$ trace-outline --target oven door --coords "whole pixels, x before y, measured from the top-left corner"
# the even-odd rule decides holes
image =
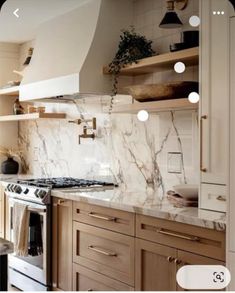
[[[49,247],[50,239],[50,225],[49,221],[50,217],[50,211],[49,206],[32,203],[15,198],[9,197],[9,230],[10,240],[13,241],[13,216],[13,206],[15,202],[19,203],[24,204],[28,206],[28,212],[40,215],[41,228],[42,234],[42,238],[43,252],[41,255],[35,256],[20,257],[13,254],[9,256],[9,268],[14,270],[46,286],[50,286],[50,258],[49,260],[50,252],[50,245]]]

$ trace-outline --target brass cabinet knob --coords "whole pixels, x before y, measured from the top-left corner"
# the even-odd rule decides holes
[[[176,258],[175,261],[174,259],[175,264],[179,265],[181,262],[182,261]]]
[[[167,259],[168,262],[173,262],[174,261],[174,257],[170,256],[168,256]]]

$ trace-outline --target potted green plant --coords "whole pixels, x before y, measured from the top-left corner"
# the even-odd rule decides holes
[[[155,52],[152,48],[152,41],[147,39],[146,37],[136,33],[135,29],[133,26],[128,30],[123,30],[120,36],[120,40],[117,52],[113,60],[109,65],[109,71],[113,77],[113,83],[112,94],[113,96],[117,94],[118,86],[118,79],[121,69],[128,65],[133,63],[137,63],[139,59],[154,56]]]

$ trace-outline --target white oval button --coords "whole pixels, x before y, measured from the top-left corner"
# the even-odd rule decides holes
[[[208,290],[208,289],[212,290],[223,289],[229,285],[231,278],[231,274],[227,268],[221,265],[187,265],[182,267],[178,270],[176,278],[179,286],[185,289],[192,290]]]

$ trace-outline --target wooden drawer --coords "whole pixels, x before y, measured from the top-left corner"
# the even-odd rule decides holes
[[[73,202],[73,219],[77,221],[92,225],[125,234],[134,236],[135,228],[135,214],[121,211],[117,210],[84,203],[78,202]]]
[[[207,256],[216,259],[224,261],[225,259],[225,233],[209,229],[202,228],[195,226],[179,223],[172,221],[155,218],[141,215],[137,215],[136,220],[136,233],[137,237],[173,247],[198,254]]]
[[[110,278],[79,265],[75,264],[73,264],[73,291],[131,291],[135,290],[131,287],[125,284]]]
[[[73,221],[73,260],[74,262],[115,279],[123,282],[131,286],[134,286],[134,238],[132,237],[120,234],[88,225]]]
[[[227,187],[222,185],[205,184],[201,184],[200,208],[204,209],[217,211],[222,212],[226,212],[226,201]]]

